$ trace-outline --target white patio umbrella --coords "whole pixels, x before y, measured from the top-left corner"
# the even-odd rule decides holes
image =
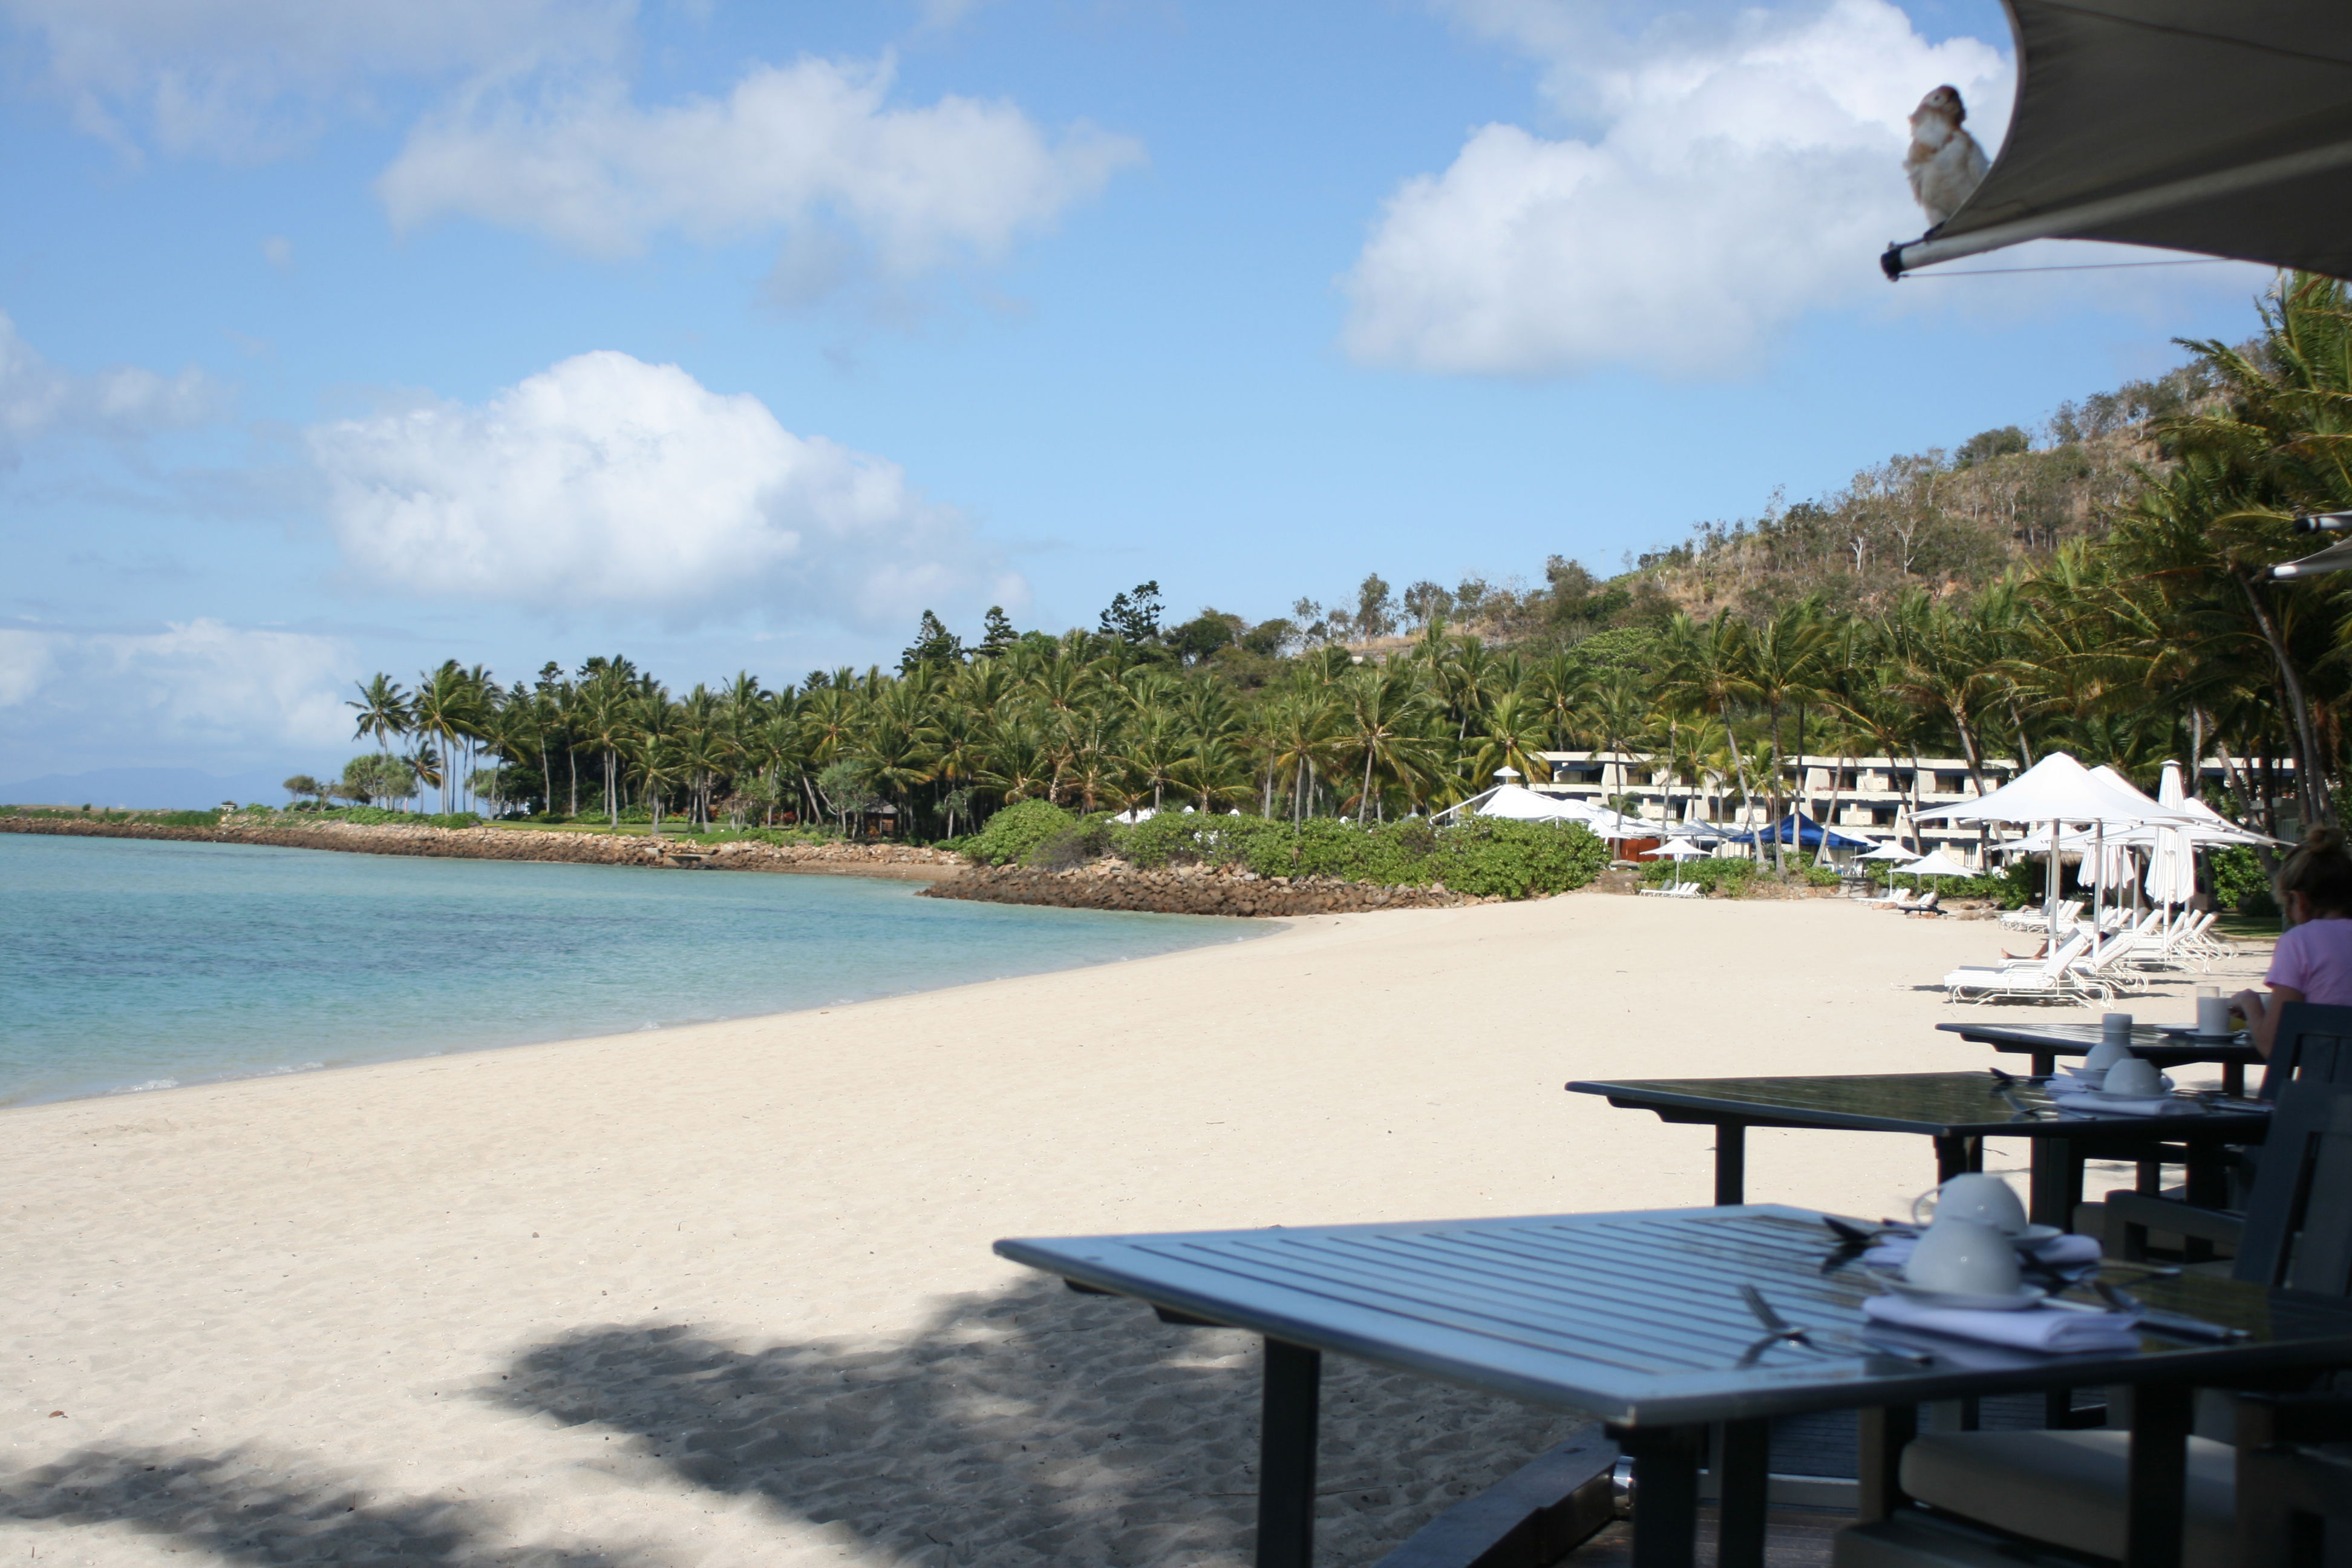
[[[1966,868],[1949,858],[1940,849],[1896,868],[1899,873],[1921,877],[1967,877],[1974,874]]]
[[[1915,851],[1898,843],[1889,842],[1856,858],[1865,861],[1887,861],[1892,860],[1909,861],[1915,858]]]
[[[1708,852],[1685,838],[1675,837],[1648,853],[1644,858],[1666,858],[1675,862],[1675,887],[1681,887],[1679,873],[1681,862],[1688,858],[1706,857]]]
[[[1918,814],[1916,820],[2051,826],[2050,861],[2044,910],[2053,912],[2058,890],[2057,842],[2067,822],[2091,825],[2097,835],[2110,829],[2126,830],[2151,824],[2181,825],[2192,819],[2149,798],[2109,770],[2086,769],[2070,754],[2054,751],[2006,785],[1977,799]],[[2102,844],[2094,848],[2104,858]]]
[[[2154,829],[2145,889],[2149,899],[2159,907],[2188,903],[2196,895],[2194,828],[2166,826]],[[2158,796],[2159,803],[2176,810],[2181,807],[2187,798],[2179,763],[2168,759],[2164,763]]]

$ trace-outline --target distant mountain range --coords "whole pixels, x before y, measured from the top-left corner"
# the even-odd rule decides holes
[[[192,769],[155,768],[117,768],[67,774],[54,774],[0,784],[0,804],[83,805],[147,809],[203,809],[224,802],[284,804],[287,798],[280,782],[288,773],[281,767],[219,776]]]

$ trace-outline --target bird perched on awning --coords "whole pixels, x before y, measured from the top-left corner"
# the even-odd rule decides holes
[[[1933,227],[1945,222],[1965,202],[1984,178],[1990,163],[1982,148],[1962,124],[1967,113],[1957,88],[1944,84],[1927,93],[1908,120],[1913,137],[1904,161],[1912,191]]]

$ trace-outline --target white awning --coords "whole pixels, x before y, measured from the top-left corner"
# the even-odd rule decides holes
[[[2164,247],[2352,278],[2352,5],[2331,0],[2007,0],[2019,63],[2019,88],[2007,135],[1982,184],[1951,217],[1919,240],[1888,248],[1881,263],[1889,275],[2042,237],[2086,239]]]

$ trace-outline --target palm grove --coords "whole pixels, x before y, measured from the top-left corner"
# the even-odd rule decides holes
[[[1431,812],[1485,789],[1505,765],[1541,779],[1538,751],[1584,748],[1649,752],[1670,781],[1780,813],[1794,754],[1958,755],[1984,786],[1984,763],[2063,747],[2148,782],[2165,756],[2221,755],[2235,811],[2263,827],[2334,821],[2345,771],[2352,599],[2343,578],[2273,583],[2266,568],[2309,549],[2291,527],[2296,514],[2352,508],[2352,315],[2341,283],[2283,278],[2249,343],[2189,342],[2189,362],[2166,377],[2059,409],[2038,441],[2014,426],[1868,468],[1841,491],[1734,525],[1709,524],[1607,581],[1554,557],[1540,585],[1365,582],[1348,606],[1299,600],[1293,616],[1255,624],[1213,610],[1166,625],[1153,583],[1118,596],[1091,630],[1017,633],[999,610],[969,647],[929,614],[894,672],[837,668],[775,688],[749,674],[678,695],[620,656],[509,684],[451,660],[406,687],[380,674],[352,705],[373,749],[318,794],[373,802],[436,790],[446,812],[471,795],[498,810],[605,820],[816,824],[953,837],[1013,802],[1050,801],[1082,813],[1178,805],[1283,820],[1380,821]]]

